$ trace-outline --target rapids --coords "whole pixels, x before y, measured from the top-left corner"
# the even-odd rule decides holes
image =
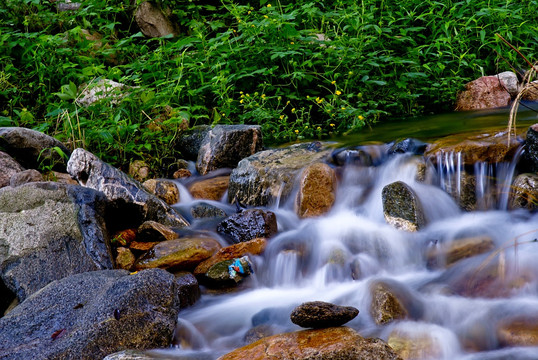
[[[478,211],[464,212],[443,189],[460,187],[461,156],[455,154],[428,168],[430,182],[417,182],[417,157],[405,153],[389,157],[378,166],[365,167],[350,165],[344,167],[340,174],[335,205],[329,213],[319,218],[300,219],[294,214],[293,194],[287,199],[279,199],[269,208],[277,214],[279,234],[269,240],[264,256],[252,257],[254,274],[245,280],[238,291],[222,294],[204,291],[201,300],[193,306],[180,312],[175,347],[157,351],[168,358],[213,359],[243,345],[245,335],[254,325],[268,323],[274,333],[300,330],[288,319],[292,309],[303,302],[319,300],[359,308],[360,314],[346,325],[357,330],[364,337],[378,337],[387,341],[394,332],[418,339],[423,333],[434,339],[436,351],[435,359],[538,359],[538,347],[501,347],[497,333],[499,324],[508,317],[538,317],[538,214],[521,210],[507,211],[508,196],[501,196],[494,202],[481,201],[487,189],[493,187],[506,194],[515,170],[515,163],[479,164],[475,167],[478,200],[481,205]],[[383,186],[398,180],[407,183],[417,193],[424,208],[428,226],[415,233],[396,230],[384,221],[381,193]],[[378,326],[370,316],[371,284],[380,280],[402,287],[417,311],[408,319]],[[429,268],[424,254],[429,248],[463,238],[477,235],[490,237],[496,245],[493,252],[463,260],[448,268]],[[484,268],[497,268],[498,277],[475,288]],[[183,187],[178,208],[183,211],[196,202]],[[192,228],[203,229],[213,226],[200,220]],[[223,201],[215,204],[230,211],[231,207]],[[407,135],[417,137],[410,130]]]

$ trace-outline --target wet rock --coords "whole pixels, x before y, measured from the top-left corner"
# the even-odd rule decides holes
[[[136,161],[132,161],[129,165],[129,171],[128,173],[131,177],[140,182],[143,182],[148,179],[150,171],[149,167],[144,161],[140,160],[134,160]]]
[[[210,238],[179,238],[181,239],[170,240],[158,243],[145,255],[136,263],[135,268],[138,270],[150,268],[159,268],[175,270],[192,270],[201,262],[210,257],[221,248],[220,244],[215,240]]]
[[[40,182],[44,181],[44,179],[40,172],[34,169],[29,169],[16,173],[12,175],[9,181],[9,186],[16,187],[27,183],[36,182]]]
[[[201,294],[198,282],[194,276],[189,272],[179,272],[175,273],[176,281],[179,285],[179,290],[180,308],[185,308],[189,306],[193,305],[201,298]]]
[[[230,176],[219,176],[210,179],[206,179],[196,182],[189,186],[189,190],[192,196],[197,199],[206,199],[218,201],[223,197],[228,188],[229,180]]]
[[[528,346],[538,346],[538,318],[530,316],[531,317],[519,317],[506,319],[500,322],[497,328],[497,335],[500,345],[505,347]]]
[[[171,21],[155,3],[148,1],[143,1],[138,7],[135,13],[135,20],[138,26],[144,35],[151,38],[163,37],[168,35],[177,36],[179,32]]]
[[[178,170],[174,172],[173,177],[175,179],[179,179],[191,177],[192,175],[191,171],[187,169],[178,169]]]
[[[260,125],[217,125],[207,133],[202,142],[199,151],[196,166],[199,173],[204,175],[213,170],[221,168],[235,168],[240,160],[256,153],[262,149],[262,137]]]
[[[0,151],[0,188],[7,187],[5,186],[10,186],[10,179],[17,174],[26,170],[17,162],[10,156],[6,153]]]
[[[108,237],[104,217],[106,210],[106,199],[101,192],[77,186],[46,182],[26,184],[15,188],[7,187],[0,190],[0,250],[0,271],[5,284],[22,300],[51,282],[73,274],[95,270],[112,268],[112,259],[108,245]]]
[[[370,313],[374,321],[379,325],[384,325],[393,321],[402,319],[417,318],[421,316],[423,310],[422,305],[411,293],[411,292],[400,284],[390,281],[377,281],[371,284],[370,288],[372,299]]]
[[[131,87],[108,79],[101,79],[96,82],[86,85],[75,101],[79,106],[87,107],[103,99],[110,99],[112,104],[118,104],[121,100],[124,97],[128,94]]]
[[[257,238],[252,240],[238,243],[233,245],[222,248],[216,252],[213,256],[199,264],[194,271],[194,275],[203,277],[204,274],[208,272],[211,267],[216,264],[223,261],[230,260],[241,257],[248,254],[255,255],[260,255],[265,249],[267,242],[264,238]]]
[[[397,181],[384,187],[382,191],[382,196],[384,216],[387,223],[398,229],[409,231],[417,231],[426,224],[422,207],[416,193],[407,185],[401,181]]]
[[[154,221],[145,221],[137,230],[137,240],[145,242],[161,242],[161,241],[177,239],[180,236],[169,227],[161,224]]]
[[[292,308],[282,307],[268,307],[258,312],[252,316],[251,320],[252,326],[256,327],[262,325],[270,325],[291,326],[292,324],[290,320],[289,314],[292,310]]]
[[[263,324],[265,325],[260,325],[252,328],[247,331],[244,336],[243,340],[245,344],[250,344],[255,342],[263,338],[271,336],[276,334],[280,332],[278,326]]]
[[[348,322],[353,319],[359,314],[359,310],[350,306],[341,306],[321,301],[305,302],[294,309],[290,316],[291,321],[295,324],[305,328],[324,328],[340,326]]]
[[[412,333],[396,330],[398,331],[392,331],[387,341],[388,345],[404,360],[439,359],[446,358],[443,354],[442,350],[443,344],[440,342],[430,334],[426,332]]]
[[[334,170],[324,163],[316,163],[306,167],[303,171],[301,178],[299,190],[297,197],[297,207],[296,211],[299,217],[304,218],[313,217],[325,214],[329,211],[334,203],[336,195],[336,176]]]
[[[194,205],[191,209],[191,215],[195,218],[209,218],[222,217],[226,217],[225,211],[221,209],[216,206],[206,203],[201,203]]]
[[[427,253],[427,262],[429,267],[444,266],[448,267],[461,260],[491,251],[495,246],[493,240],[487,236],[474,237],[454,240],[447,244],[438,245],[430,249]]]
[[[137,209],[143,220],[151,220],[159,222],[165,225],[176,227],[183,227],[188,225],[188,222],[179,214],[162,200],[144,190],[140,184],[117,169],[99,159],[94,155],[83,149],[79,148],[74,150],[72,155],[68,163],[68,170],[69,174],[78,180],[81,185],[103,192],[109,200],[113,201],[122,202]]]
[[[334,151],[331,155],[332,162],[336,165],[341,166],[349,165],[360,166],[372,166],[374,162],[372,156],[369,152],[359,147],[352,149],[339,149]]]
[[[137,239],[137,229],[124,229],[114,233],[112,237],[111,244],[115,246],[127,246]]]
[[[353,330],[346,327],[335,327],[324,329],[306,330],[290,333],[286,333],[267,337],[220,357],[219,360],[242,360],[283,359],[306,360],[322,359],[327,360],[348,359],[377,360],[400,359],[385,342],[378,339],[365,339]]]
[[[285,198],[291,191],[296,177],[304,167],[310,164],[322,161],[330,155],[330,150],[318,142],[293,145],[289,147],[263,151],[240,161],[238,165],[231,173],[228,194],[228,199],[232,204],[236,199],[245,205],[260,206],[267,205],[281,196]]]
[[[211,129],[211,127],[207,125],[200,125],[185,131],[178,140],[177,144],[177,148],[181,153],[184,158],[190,160],[197,160],[198,155],[203,141]]]
[[[229,237],[234,243],[244,242],[250,240],[261,237],[266,238],[276,235],[278,230],[277,227],[276,215],[271,211],[258,209],[249,209],[233,215],[227,218],[217,225],[217,232]]]
[[[538,175],[532,174],[519,174],[515,179],[511,187],[510,202],[510,208],[513,209],[522,208],[530,210],[534,210],[538,209]]]
[[[463,111],[495,108],[509,106],[511,99],[511,95],[506,89],[506,85],[502,83],[501,77],[493,76],[484,76],[465,85],[465,90],[459,93],[456,102],[456,111]]]
[[[156,360],[160,358],[163,359],[160,357],[156,357],[149,355],[142,351],[132,350],[126,350],[118,352],[106,356],[103,360]]]
[[[116,267],[120,269],[129,270],[132,268],[136,260],[135,256],[133,254],[130,249],[123,247],[119,247],[115,250],[117,251],[116,262]]]
[[[142,242],[134,241],[129,244],[129,248],[132,250],[136,251],[140,251],[145,252],[150,250],[153,249],[154,246],[160,243],[161,242]]]
[[[428,144],[421,141],[417,139],[412,138],[408,138],[401,141],[392,144],[388,151],[388,155],[408,153],[416,155],[423,155],[428,145]]]
[[[130,275],[126,270],[112,270],[96,271],[73,275],[51,283],[40,291],[29,297],[6,316],[0,319],[0,358],[5,359],[85,359],[89,360],[101,359],[108,354],[127,349],[144,349],[170,346],[179,308],[178,285],[173,275],[159,269],[153,269]]]
[[[152,179],[144,182],[143,185],[146,190],[155,195],[169,205],[173,205],[179,202],[180,199],[179,190],[177,186],[173,181],[157,179]]]
[[[538,80],[537,82],[536,80],[529,83],[521,90],[522,94],[522,98],[523,100],[532,101],[538,101],[538,95],[536,90],[538,89]]]
[[[252,273],[252,267],[247,256],[243,256],[243,257],[235,259],[220,261],[210,267],[204,274],[203,278],[203,283],[213,287],[227,287],[236,285]]]
[[[65,171],[66,167],[66,159],[60,154],[62,153],[69,157],[71,152],[59,141],[52,137],[37,131],[20,127],[4,127],[0,129],[0,147],[18,162],[22,166],[26,168],[39,168],[40,164],[53,167],[51,168],[58,171]]]
[[[525,172],[534,173],[538,173],[538,123],[529,127],[526,135],[525,148],[525,152],[522,157],[521,162],[522,162],[521,166]]]
[[[459,184],[455,181],[449,183],[445,182],[444,186],[446,191],[456,202],[463,211],[473,211],[477,209],[479,204],[478,203],[476,195],[476,177],[461,169],[460,175]],[[493,199],[494,194],[487,194],[485,198],[481,199],[480,204],[487,207],[487,203],[494,200]]]

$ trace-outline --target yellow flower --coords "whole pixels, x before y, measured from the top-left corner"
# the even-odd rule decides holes
[[[262,16],[266,19],[268,19],[268,16],[266,15]]]
[[[308,129],[308,126],[305,126],[305,129]]]
[[[284,119],[284,115],[281,115],[280,118],[280,120]]]
[[[247,92],[246,97],[250,97],[250,96]]]
[[[297,130],[293,131],[297,134],[299,133],[299,130],[295,129]]]
[[[287,100],[286,105],[289,105],[290,103],[290,101],[288,101]]]
[[[270,8],[271,6],[271,4],[267,4],[267,7]]]
[[[243,91],[238,92],[241,94],[243,94]]]
[[[337,82],[334,80],[330,82],[332,83],[331,84],[333,85]]]
[[[333,127],[336,125],[333,123],[331,123],[330,126]]]
[[[294,44],[293,40],[292,42],[290,42],[291,45],[295,45]]]
[[[310,99],[310,95],[309,97],[307,94],[306,99]]]
[[[364,118],[361,114],[360,116],[359,114],[358,119],[362,121]]]
[[[316,130],[319,131],[321,130],[321,127],[318,126]]]
[[[241,99],[240,101],[241,105],[244,101],[244,99]]]
[[[292,107],[291,112],[294,113],[296,109],[294,107],[293,109]]]
[[[324,100],[325,99],[321,98],[318,97],[314,100],[319,104],[321,104]]]
[[[265,99],[266,96],[267,95],[263,94],[261,95],[262,99]]]
[[[346,107],[341,107],[341,110],[346,110]]]
[[[336,90],[335,94],[337,95],[341,95],[343,93],[339,90]]]
[[[250,9],[247,13],[249,16],[251,13]]]
[[[349,71],[348,74],[349,75],[353,75],[353,71]]]
[[[239,97],[244,98],[245,95],[243,94]]]

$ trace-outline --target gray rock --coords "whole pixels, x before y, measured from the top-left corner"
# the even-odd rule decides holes
[[[276,234],[278,230],[277,226],[276,215],[270,211],[258,209],[249,209],[233,215],[227,218],[217,225],[217,232],[229,237],[235,243],[237,243],[251,240],[258,237],[268,238]]]
[[[195,205],[191,208],[191,215],[195,218],[207,218],[222,217],[226,217],[225,211],[221,209],[216,206],[203,202]]]
[[[178,292],[180,303],[180,308],[185,308],[194,304],[200,299],[201,293],[198,282],[192,273],[188,272],[179,272],[175,274],[176,280],[179,286],[179,292]]]
[[[496,76],[500,81],[506,90],[510,95],[513,99],[514,98],[518,95],[520,89],[519,88],[519,84],[517,76],[514,72],[510,71],[506,71],[496,75]]]
[[[55,170],[60,171],[65,171],[66,165],[66,161],[57,150],[61,151],[69,158],[71,152],[59,141],[52,137],[37,131],[25,128],[17,127],[5,127],[0,129],[0,147],[11,156],[25,168],[38,168],[41,163],[51,167]]]
[[[0,190],[0,273],[6,285],[22,300],[51,282],[73,274],[95,270],[112,268],[108,237],[104,217],[106,210],[106,199],[102,193],[78,186],[47,182],[26,184],[15,188],[7,187]]]
[[[0,151],[0,188],[10,185],[10,180],[12,176],[25,170],[22,166],[6,153]]]
[[[81,92],[80,96],[76,98],[76,103],[82,106],[87,107],[103,99],[111,99],[111,104],[116,104],[129,93],[130,86],[107,79],[99,79],[96,83],[88,84]]]
[[[190,160],[197,160],[198,154],[203,141],[211,129],[211,127],[207,125],[200,125],[185,131],[178,140],[177,144],[177,148],[181,153],[184,158]],[[183,167],[186,169],[188,167]]]
[[[172,274],[160,269],[151,269],[131,275],[126,270],[111,270],[97,271],[74,275],[52,283],[28,298],[11,312],[0,320],[0,358],[8,360],[23,359],[101,359],[108,354],[127,349],[144,349],[170,346],[179,309],[178,284]]]
[[[525,148],[525,152],[522,157],[524,171],[532,173],[538,173],[538,123],[529,127],[526,135]]]
[[[155,357],[154,357],[142,351],[132,350],[126,350],[118,352],[106,356],[103,360],[151,360],[160,359]]]
[[[141,184],[130,178],[125,174],[119,170],[101,160],[91,153],[81,148],[74,150],[68,163],[68,171],[72,177],[76,178],[82,186],[88,187],[103,192],[108,199],[112,201],[120,201],[133,206],[139,211],[143,220],[152,220],[168,226],[177,227],[181,227],[188,226],[188,222],[179,214],[162,200],[146,191]]]
[[[425,226],[425,219],[423,210],[418,198],[414,191],[407,185],[401,181],[397,181],[384,187],[382,191],[382,196],[384,216],[387,222],[388,223],[398,229],[409,231],[418,231],[421,227]]]
[[[538,209],[538,174],[519,174],[515,179],[511,187],[510,205],[510,209],[523,208],[530,210],[534,210]]]
[[[34,169],[29,169],[13,174],[10,179],[9,184],[12,187],[16,187],[27,183],[34,182],[40,182],[44,181],[43,177],[40,172]]]
[[[232,172],[229,183],[228,198],[230,202],[237,200],[246,205],[259,206],[267,205],[281,196],[285,198],[292,190],[295,179],[303,167],[316,162],[321,162],[330,156],[331,151],[318,142],[313,143],[297,144],[289,147],[262,151],[240,161],[237,167]]]
[[[198,155],[196,167],[199,173],[204,175],[213,170],[221,168],[235,168],[240,160],[256,153],[262,149],[262,137],[260,125],[217,125],[207,133],[201,145]]]
[[[154,3],[149,1],[145,1],[140,4],[135,13],[135,20],[143,34],[151,38],[162,37],[168,35],[177,35],[177,31],[168,17],[164,15],[160,8]]]
[[[295,324],[305,328],[323,328],[340,326],[348,322],[353,319],[359,314],[359,310],[350,306],[341,306],[321,301],[305,302],[294,309],[290,316],[291,321]]]
[[[389,155],[397,154],[410,153],[416,155],[423,155],[428,145],[428,144],[421,141],[417,139],[411,138],[405,139],[392,144],[388,151]]]

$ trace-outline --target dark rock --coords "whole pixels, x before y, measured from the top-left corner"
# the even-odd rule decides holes
[[[377,281],[371,284],[370,288],[372,296],[372,301],[370,309],[370,313],[374,321],[379,325],[383,325],[399,319],[417,319],[422,315],[423,309],[422,305],[418,299],[408,290],[400,284],[392,281]]]
[[[179,272],[175,274],[176,278],[176,281],[179,285],[179,290],[180,308],[185,308],[189,306],[194,305],[200,298],[201,294],[198,282],[195,277],[191,273],[187,272]]]
[[[243,242],[246,241],[261,237],[265,238],[269,238],[277,233],[277,226],[276,215],[270,211],[258,209],[249,209],[233,215],[227,218],[217,225],[217,232],[229,237],[235,243]]]
[[[168,180],[154,179],[144,181],[143,185],[146,190],[155,195],[169,205],[173,205],[179,202],[180,198],[178,186],[172,181]]]
[[[9,184],[12,187],[16,187],[27,183],[34,182],[40,182],[44,181],[43,177],[40,172],[34,169],[25,170],[17,173],[11,176]]]
[[[135,13],[135,21],[144,35],[151,38],[163,37],[168,35],[177,36],[179,32],[172,22],[155,3],[148,1],[143,1],[138,7]]]
[[[209,218],[222,217],[226,217],[226,212],[216,206],[206,203],[201,203],[194,205],[191,209],[191,215],[195,218]]]
[[[530,210],[538,210],[538,175],[534,174],[519,174],[515,179],[511,187],[510,206],[511,209],[522,208]]]
[[[4,313],[9,307],[12,302],[16,297],[14,293],[5,285],[1,278],[0,279],[0,317],[2,317]]]
[[[198,154],[200,150],[202,143],[204,139],[211,129],[211,127],[206,125],[200,125],[188,130],[183,133],[177,143],[177,148],[181,153],[184,158],[190,160],[197,160]]]
[[[302,172],[296,204],[296,211],[299,217],[304,218],[320,216],[326,213],[331,209],[336,197],[336,175],[333,169],[326,164],[322,163],[315,163],[306,167]]]
[[[428,145],[428,144],[421,141],[417,139],[412,138],[408,138],[401,141],[397,142],[392,145],[388,151],[389,155],[397,154],[410,153],[416,155],[423,155]]]
[[[526,135],[525,148],[525,153],[523,154],[521,162],[522,162],[523,171],[531,173],[538,173],[538,123],[529,127]]]
[[[199,173],[204,175],[213,170],[221,168],[235,168],[240,160],[256,153],[262,149],[262,137],[260,125],[217,125],[207,133],[202,142],[199,151],[197,159],[196,167]]]
[[[53,282],[28,298],[11,312],[0,320],[0,358],[8,360],[23,359],[101,359],[108,354],[127,349],[144,349],[169,346],[174,330],[180,303],[178,296],[179,286],[173,275],[157,268],[130,275],[126,270],[110,270],[89,272],[75,275]]]
[[[4,127],[0,129],[0,148],[6,152],[25,168],[38,168],[40,164],[51,166],[54,170],[61,171],[65,171],[66,167],[66,159],[55,149],[58,149],[68,157],[70,156],[70,151],[59,141],[54,138],[37,131],[25,128],[17,127]]]
[[[0,190],[0,250],[0,268],[5,284],[22,300],[51,282],[76,273],[112,268],[112,259],[109,248],[109,242],[104,218],[106,211],[106,199],[103,194],[94,190],[78,186],[47,182],[25,184],[15,188],[8,187]]]
[[[334,151],[331,155],[332,162],[336,165],[341,166],[349,165],[362,166],[373,166],[373,161],[372,157],[369,153],[362,149],[358,148],[359,149],[339,149]]]
[[[456,102],[456,111],[463,111],[485,109],[495,108],[509,106],[511,99],[511,95],[506,89],[500,78],[496,76],[484,76],[465,85],[465,90],[458,94]]]
[[[330,151],[319,143],[319,146],[306,143],[294,145],[289,147],[263,151],[242,160],[231,173],[228,194],[228,199],[231,204],[237,200],[246,205],[257,206],[264,206],[280,197],[285,198],[291,192],[296,177],[304,167],[310,164],[322,161],[330,155]]]
[[[10,179],[15,175],[26,170],[22,166],[6,153],[0,151],[0,188],[7,187],[5,186],[10,186]]]
[[[407,185],[401,181],[397,181],[388,185],[383,188],[382,193],[383,209],[385,218],[388,223],[398,229],[409,231],[417,231],[425,225],[425,220],[423,210],[418,198],[414,191]]]
[[[77,179],[82,186],[88,187],[103,192],[109,200],[113,201],[122,202],[134,207],[140,213],[143,220],[152,220],[169,226],[178,227],[188,226],[188,222],[179,214],[162,200],[144,190],[143,186],[117,169],[99,159],[94,155],[83,149],[79,148],[74,150],[72,155],[68,163],[68,171],[73,177]]]
[[[340,326],[348,322],[353,319],[359,314],[359,310],[353,307],[347,306],[341,306],[321,301],[305,302],[294,309],[290,316],[291,321],[295,324],[305,328],[324,328]]]
[[[223,197],[228,188],[229,180],[230,176],[220,176],[209,179],[205,179],[200,181],[195,182],[189,186],[189,190],[192,196],[197,199],[206,199],[218,201]]]
[[[161,241],[177,239],[180,236],[169,227],[161,224],[154,221],[146,221],[138,228],[136,237],[137,241],[152,242],[161,242]]]

